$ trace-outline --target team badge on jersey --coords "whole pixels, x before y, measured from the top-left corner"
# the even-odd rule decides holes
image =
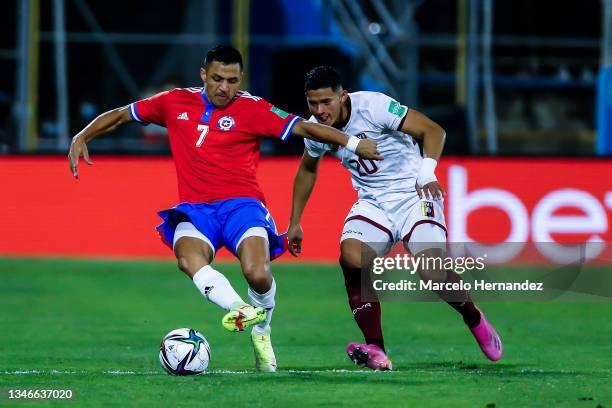
[[[435,216],[434,207],[434,203],[429,201],[423,201],[422,204],[422,210],[423,216],[434,218]]]
[[[222,116],[218,121],[218,128],[224,131],[228,131],[233,127],[235,123],[234,119],[230,116]]]

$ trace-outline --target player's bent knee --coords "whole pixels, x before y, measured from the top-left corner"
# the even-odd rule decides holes
[[[174,251],[177,261],[178,268],[183,272],[189,276],[192,277],[203,267],[211,263],[214,255],[214,252],[210,245],[198,238],[188,236],[184,236],[175,241],[174,247]]]
[[[192,276],[196,273],[192,271],[191,263],[188,257],[184,256],[179,256],[177,259],[178,268],[187,275]]]
[[[360,269],[361,267],[361,259],[359,255],[358,254],[350,253],[342,253],[339,259],[339,261],[342,266],[346,268],[353,269]]]
[[[210,264],[212,260],[212,256],[211,251],[207,251],[201,246],[195,248],[189,245],[185,245],[183,246],[175,246],[175,254],[177,261],[178,268],[183,272],[189,276],[192,277],[203,267]]]
[[[373,254],[371,254],[366,245],[357,240],[351,239],[347,239],[341,242],[341,253],[339,261],[343,267],[353,269],[361,269],[364,263],[368,263],[369,258],[373,258]]]
[[[444,251],[437,248],[432,248],[419,252],[414,258],[422,258],[418,272],[421,278],[425,281],[431,281],[439,283],[444,283],[447,277],[447,273],[443,266]]]
[[[178,268],[183,272],[189,276],[192,277],[203,267],[209,264],[203,256],[195,256],[177,256],[177,260]]]
[[[243,262],[242,267],[243,273],[246,279],[253,288],[258,287],[263,288],[270,287],[272,283],[272,277],[270,273],[269,268],[265,263],[247,262]]]
[[[438,283],[443,283],[446,281],[447,275],[446,271],[443,269],[420,269],[419,272],[421,279],[427,282],[432,281]]]

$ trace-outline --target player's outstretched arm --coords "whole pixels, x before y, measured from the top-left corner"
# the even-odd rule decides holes
[[[383,160],[383,156],[378,152],[376,143],[372,140],[360,139],[354,136],[350,136],[332,127],[316,123],[301,120],[294,126],[292,134],[305,138],[328,144],[333,144],[343,146],[365,159]]]
[[[404,119],[400,130],[411,135],[416,138],[423,140],[423,149],[424,157],[422,165],[417,178],[416,189],[419,197],[424,198],[439,199],[445,196],[446,192],[439,184],[435,175],[435,168],[443,150],[446,135],[443,128],[423,114],[415,110],[409,110]]]
[[[127,106],[105,112],[97,117],[82,130],[78,134],[73,137],[68,155],[68,158],[72,175],[78,179],[78,170],[77,170],[79,159],[82,155],[87,164],[92,165],[93,163],[90,159],[86,144],[88,142],[94,138],[111,131],[123,124],[132,121]]]
[[[320,157],[311,157],[305,149],[299,167],[294,180],[292,204],[292,208],[288,231],[289,252],[294,256],[298,256],[301,251],[303,236],[303,231],[300,223],[303,212],[316,182]]]

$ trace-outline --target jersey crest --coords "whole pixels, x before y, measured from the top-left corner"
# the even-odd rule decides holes
[[[228,131],[234,127],[235,123],[234,119],[230,116],[224,116],[219,119],[217,124],[218,124],[219,129],[220,129],[224,131]]]

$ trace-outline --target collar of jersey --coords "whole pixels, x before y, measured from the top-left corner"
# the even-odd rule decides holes
[[[203,86],[201,93],[201,97],[203,101],[205,104],[205,109],[202,115],[201,120],[202,123],[209,123],[212,116],[213,111],[215,107],[208,99],[205,93],[205,89]]]

